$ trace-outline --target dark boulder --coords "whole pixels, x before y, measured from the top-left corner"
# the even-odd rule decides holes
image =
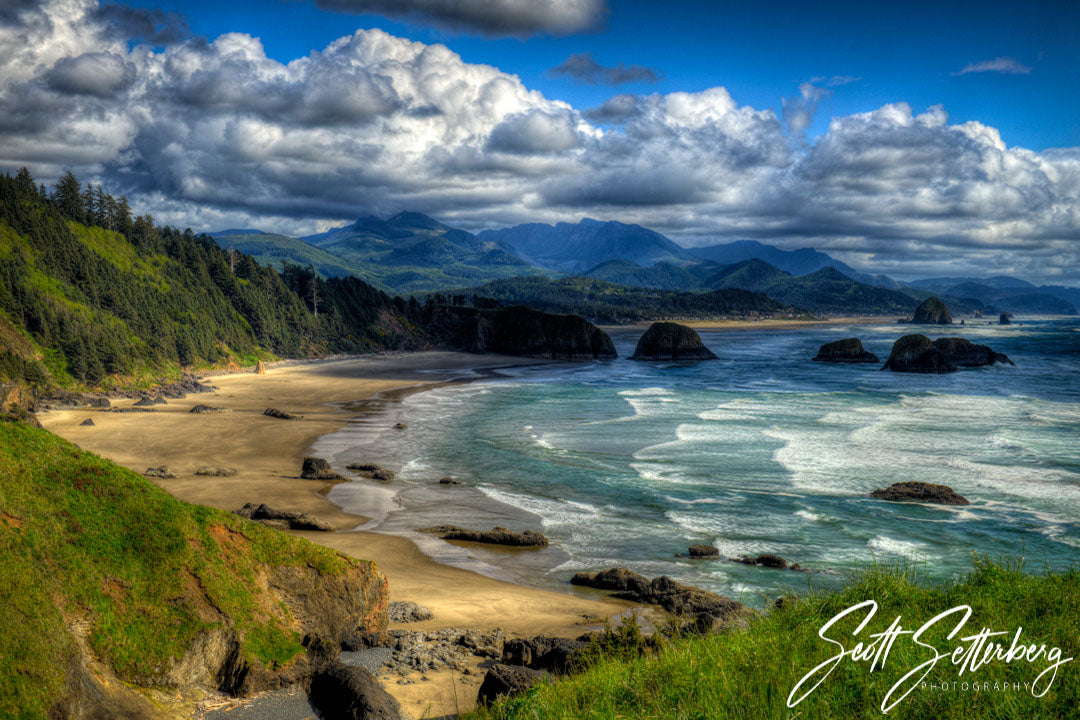
[[[268,408],[262,413],[266,416],[286,420],[301,420],[303,417],[275,408]]]
[[[191,408],[189,412],[193,414],[224,413],[229,412],[229,408],[212,406],[201,404],[197,404]]]
[[[305,457],[303,461],[301,473],[301,478],[305,479],[326,480],[342,480],[344,478],[334,471],[330,465],[325,459],[310,457]]]
[[[166,479],[171,479],[177,477],[166,464],[158,467],[148,467],[144,474],[147,477]]]
[[[414,602],[402,601],[398,601],[389,603],[388,614],[390,622],[407,623],[420,622],[432,619],[433,615],[431,610]]]
[[[373,675],[362,667],[350,666],[335,662],[312,676],[308,698],[323,720],[400,720],[403,716],[402,709],[396,700],[384,690]]]
[[[497,526],[489,531],[470,530],[450,525],[442,525],[419,529],[419,531],[437,534],[444,540],[454,540],[476,542],[521,547],[546,547],[549,543],[548,539],[540,533],[530,530],[515,532],[501,526]]]
[[[935,373],[940,374],[953,372],[958,368],[933,343],[929,338],[923,335],[914,334],[903,336],[895,342],[889,356],[882,369],[886,369],[896,372],[921,373]]]
[[[334,531],[335,527],[331,524],[321,520],[312,514],[293,511],[287,511],[275,510],[264,504],[248,503],[242,508],[233,512],[239,516],[256,521],[266,521],[274,527],[279,527],[283,525],[289,529],[297,530]]]
[[[537,683],[550,676],[546,672],[522,666],[497,664],[489,669],[480,687],[478,695],[478,703],[482,705],[492,703],[500,697],[517,695],[523,693]]]
[[[693,558],[710,557],[715,557],[719,555],[719,549],[713,546],[699,544],[690,546],[688,552],[689,557]]]
[[[935,297],[930,297],[917,307],[913,317],[908,324],[928,324],[943,325],[952,324],[952,318],[944,302]]]
[[[228,477],[237,475],[238,471],[234,468],[224,467],[201,466],[196,469],[194,475],[199,476]]]
[[[503,308],[483,308],[451,306],[436,306],[431,311],[428,332],[444,346],[475,353],[496,353],[556,360],[588,360],[617,357],[615,347],[608,335],[590,322],[576,315],[559,315],[541,312],[522,306]]]
[[[901,502],[915,502],[950,505],[966,505],[971,504],[967,499],[959,495],[949,486],[912,481],[891,484],[888,488],[875,490],[869,495],[874,498],[890,501]]]
[[[399,422],[394,425],[394,429],[397,430],[405,430],[409,429],[407,424],[402,422]]]
[[[844,363],[878,363],[880,358],[864,349],[860,339],[856,338],[847,338],[822,345],[813,360],[817,362]]]
[[[731,561],[743,564],[760,566],[769,568],[780,569],[786,569],[790,566],[784,558],[775,555],[767,554],[760,554],[755,557],[742,556],[731,558]],[[798,567],[797,565],[791,565],[792,569]]]
[[[152,397],[148,396],[142,398],[133,403],[133,407],[146,407],[156,405],[162,405],[166,404],[166,400],[160,394]]]
[[[79,424],[82,426],[95,426],[95,423],[92,418],[86,418]]]
[[[939,338],[933,342],[935,348],[942,352],[949,361],[959,367],[979,367],[996,364],[1015,365],[1005,354],[996,352],[987,346],[973,343],[965,338]]]
[[[504,643],[501,663],[508,665],[526,666],[538,670],[545,670],[555,674],[565,674],[573,669],[581,652],[588,646],[588,642],[564,638],[544,636],[537,636],[532,638],[517,638],[508,640]]]
[[[437,482],[441,485],[450,486],[462,485],[461,481],[455,479],[450,477],[443,477]]]
[[[716,355],[703,344],[698,333],[690,327],[671,322],[657,322],[652,324],[639,340],[631,359],[647,361],[694,361],[718,359]]]
[[[1002,312],[999,316],[999,325],[1006,325],[1011,324],[1011,315],[1007,312]]]
[[[346,466],[348,469],[363,477],[383,481],[391,481],[395,478],[395,473],[388,469],[383,468],[374,463],[352,463]]]
[[[724,620],[732,619],[745,613],[745,607],[735,600],[677,582],[664,575],[652,580],[624,568],[613,568],[605,571],[576,573],[571,580],[571,584],[616,591],[615,596],[632,601],[655,604],[674,614],[693,615],[708,614]]]

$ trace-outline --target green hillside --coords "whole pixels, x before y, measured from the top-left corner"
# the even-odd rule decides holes
[[[691,271],[695,266],[688,268],[668,262],[659,262],[650,267],[643,267],[629,260],[611,260],[589,270],[582,276],[617,284],[654,289],[667,289],[685,291],[702,289],[701,279]]]
[[[300,626],[311,619],[298,616],[298,605],[286,603],[282,583],[272,592],[266,581],[284,567],[284,577],[298,573],[305,578],[306,592],[313,592],[326,577],[351,583],[374,615],[385,611],[385,582],[370,563],[350,559],[335,552],[225,512],[178,501],[146,479],[41,430],[16,422],[0,422],[0,567],[0,717],[44,718],[62,695],[74,693],[69,684],[91,654],[122,683],[138,687],[167,687],[186,675],[182,659],[189,654],[187,671],[198,658],[200,637],[219,636],[237,644],[237,657],[250,667],[278,671],[302,655]],[[206,669],[213,681],[213,662]]]
[[[561,314],[579,314],[596,322],[613,324],[670,318],[675,319],[707,319],[775,315],[802,315],[806,312],[758,293],[735,289],[709,292],[683,292],[624,286],[584,277],[573,277],[560,280],[532,277],[521,277],[493,282],[465,290],[454,291],[462,295],[493,300],[505,305],[523,304],[545,312]]]
[[[249,255],[257,262],[280,270],[285,262],[296,264],[306,267],[313,266],[320,276],[325,278],[355,275],[359,276],[363,269],[353,267],[341,258],[316,247],[310,245],[297,238],[270,233],[234,234],[213,236],[218,245],[227,251],[231,249]]]

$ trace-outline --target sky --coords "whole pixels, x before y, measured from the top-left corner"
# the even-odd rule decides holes
[[[104,185],[159,221],[200,231],[243,226],[303,236],[371,214],[419,211],[468,230],[590,217],[643,224],[689,246],[753,239],[789,249],[813,245],[861,269],[905,279],[938,274],[1015,274],[1037,282],[1080,285],[1080,2],[1063,0],[1037,3],[816,3],[622,2],[615,0],[134,0],[126,4],[81,0],[4,0],[0,13],[0,171],[26,166],[48,184],[66,170]]]

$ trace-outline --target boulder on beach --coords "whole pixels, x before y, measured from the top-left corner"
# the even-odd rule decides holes
[[[422,532],[437,534],[444,540],[456,540],[521,547],[546,547],[549,543],[548,539],[540,533],[530,530],[515,532],[501,526],[497,526],[489,531],[470,530],[450,525],[441,525],[418,529]]]
[[[258,360],[254,369],[254,374],[266,374],[266,368],[262,360]]]
[[[405,623],[419,622],[429,620],[433,618],[433,614],[431,610],[414,602],[404,601],[397,601],[389,603],[388,614],[390,622]]]
[[[321,717],[336,720],[400,720],[405,716],[398,702],[382,688],[377,679],[367,670],[361,667],[345,665],[340,662],[334,662],[324,669],[314,674],[311,679],[308,700]]]
[[[438,480],[438,484],[446,486],[456,486],[464,484],[460,481],[450,477],[444,477]]]
[[[485,705],[493,702],[502,697],[507,697],[521,694],[537,683],[550,676],[547,672],[522,666],[512,665],[496,664],[489,669],[480,687],[478,694],[478,704]]]
[[[944,485],[927,483],[916,481],[893,483],[887,488],[876,490],[870,493],[871,497],[884,500],[898,502],[914,502],[949,505],[969,505],[969,501],[955,492],[951,487]]]
[[[226,467],[201,466],[196,469],[194,475],[199,476],[230,477],[236,475],[238,471],[234,468]]]
[[[158,467],[148,467],[144,474],[147,477],[167,479],[175,478],[176,476],[166,464]]]
[[[715,557],[719,555],[719,549],[713,546],[707,545],[698,544],[689,546],[688,553],[689,557],[694,558],[711,557]]]
[[[193,414],[199,414],[222,413],[230,412],[228,408],[201,404],[197,404],[191,408],[189,412]]]
[[[953,320],[944,302],[936,297],[928,298],[916,308],[913,317],[907,324],[926,324],[943,325],[952,324]]]
[[[86,418],[79,424],[82,426],[95,426],[95,423],[92,418]]]
[[[703,344],[698,333],[690,327],[672,322],[656,322],[651,325],[638,341],[632,360],[651,361],[694,361],[718,359],[716,355]]]
[[[156,405],[162,405],[166,404],[166,400],[160,394],[152,397],[150,396],[142,397],[133,404],[134,407],[146,407]]]
[[[812,360],[816,362],[843,363],[876,363],[880,362],[878,357],[864,349],[860,339],[856,338],[846,338],[821,345],[817,354]]]
[[[545,670],[555,674],[564,674],[572,670],[581,652],[590,645],[586,641],[547,636],[537,636],[530,638],[515,638],[506,640],[503,647],[501,663],[505,665],[524,666],[537,670]]]
[[[394,429],[397,430],[404,430],[408,429],[408,425],[402,422],[399,422],[394,425]]]
[[[395,478],[395,473],[374,463],[352,463],[346,466],[346,468],[364,477],[381,481],[391,481]]]
[[[934,342],[924,335],[915,334],[903,336],[894,343],[890,356],[882,368],[896,372],[944,374],[956,371],[960,367],[978,367],[996,364],[1015,364],[1005,355],[994,351],[987,346],[975,344],[964,338],[940,338]]]
[[[302,416],[297,415],[275,408],[267,408],[263,413],[263,415],[270,417],[287,420],[303,420]]]
[[[659,605],[670,613],[681,615],[708,615],[726,622],[746,613],[746,608],[740,603],[730,598],[679,583],[666,576],[662,576],[651,580],[625,568],[612,568],[602,572],[581,572],[574,575],[570,582],[575,585],[615,591],[615,596],[622,599]]]
[[[274,527],[297,530],[332,531],[336,529],[332,524],[321,520],[313,514],[294,511],[284,511],[271,508],[265,504],[255,503],[246,503],[242,508],[233,512],[241,517],[260,522],[264,521]]]
[[[325,459],[312,457],[305,457],[303,461],[301,473],[301,478],[305,479],[324,480],[343,480],[344,478],[333,470],[329,463]]]

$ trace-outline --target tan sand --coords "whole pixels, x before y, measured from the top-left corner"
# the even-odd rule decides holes
[[[406,538],[350,530],[364,520],[345,513],[322,496],[330,487],[324,482],[298,479],[302,458],[316,439],[341,427],[352,414],[333,403],[348,403],[384,391],[463,376],[468,369],[535,362],[518,358],[433,352],[345,360],[270,368],[263,376],[252,373],[222,375],[209,379],[220,390],[171,401],[149,413],[115,413],[94,409],[52,411],[38,416],[46,428],[79,445],[140,473],[152,466],[168,465],[177,478],[153,480],[179,499],[232,511],[253,500],[276,508],[311,512],[339,527],[336,533],[302,532],[297,534],[357,558],[373,560],[390,581],[391,599],[416,602],[433,610],[434,620],[405,626],[413,630],[452,626],[487,629],[499,627],[512,636],[546,634],[573,637],[632,606],[597,593],[589,597],[515,585],[433,562]],[[443,716],[473,707],[483,669],[467,675],[445,671],[402,685],[392,681],[385,686],[414,717]],[[232,467],[239,471],[234,477],[194,476],[197,466]],[[302,421],[281,420],[262,415],[268,406],[305,416]],[[227,407],[229,413],[196,415],[188,412],[196,404]],[[95,427],[79,425],[87,417],[93,418]],[[117,401],[115,407],[129,406],[134,401]]]

